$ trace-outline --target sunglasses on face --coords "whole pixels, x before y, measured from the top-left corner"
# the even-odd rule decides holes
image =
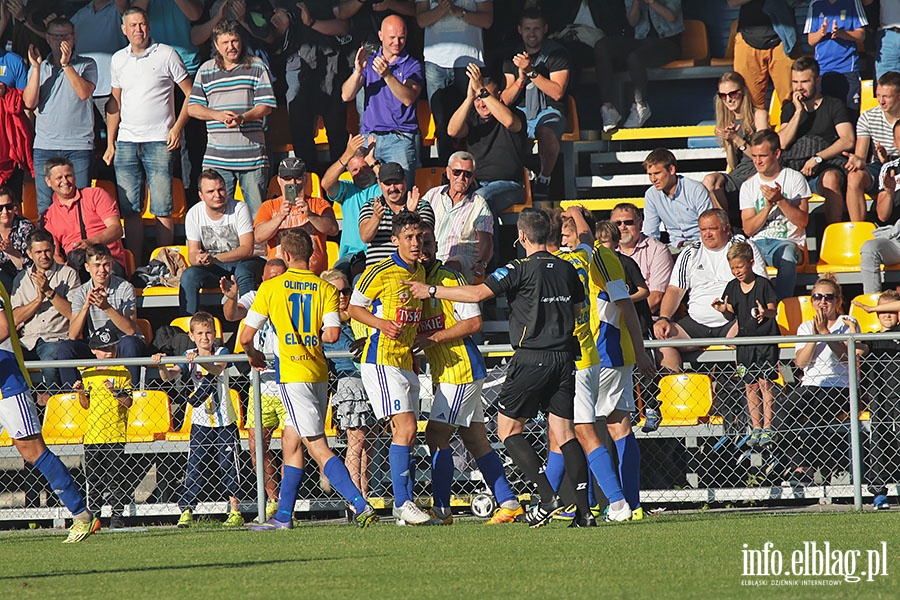
[[[628,226],[632,226],[636,223],[634,219],[625,219],[627,220],[623,220],[613,221],[613,224],[617,226],[617,227]]]
[[[730,92],[719,92],[718,94],[719,98],[723,101],[727,99],[734,100],[741,98],[743,96],[743,92],[740,90],[735,90]]]
[[[459,177],[470,178],[474,175],[473,171],[462,169],[451,169],[451,172],[454,177]]]
[[[11,203],[6,203],[8,204],[4,204],[0,205],[0,212],[6,211],[11,212],[15,211],[16,205]]]
[[[826,294],[816,293],[811,294],[811,300],[820,302],[822,301],[831,302],[835,302],[837,298],[835,294],[830,293]]]
[[[339,293],[343,295],[351,295],[353,290],[351,287],[347,287],[339,290]]]

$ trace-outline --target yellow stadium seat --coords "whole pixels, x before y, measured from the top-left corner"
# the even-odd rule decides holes
[[[137,288],[136,292],[142,296],[177,296],[179,293],[179,287],[169,287],[159,285],[143,288]],[[186,245],[174,245],[168,247],[177,249],[184,259],[187,266],[191,266],[188,257],[188,250]],[[151,252],[150,259],[153,260],[161,253],[164,247],[157,247]]]
[[[67,393],[53,395],[48,399],[42,429],[43,438],[47,444],[78,444],[82,443],[87,420],[88,411],[82,408],[79,399],[80,393]]]
[[[777,93],[773,88],[769,110],[769,123],[776,132],[780,129],[782,104]]]
[[[878,332],[882,328],[878,318],[878,313],[874,312],[870,313],[852,304],[851,305],[849,315],[857,320],[859,324],[861,332],[866,333]],[[874,293],[872,294],[864,294],[856,296],[854,300],[859,302],[868,306],[876,306],[881,293]]]
[[[148,319],[137,318],[136,320],[138,328],[143,335],[146,343],[150,343],[153,337],[152,326]]]
[[[684,19],[685,30],[681,36],[681,54],[680,59],[665,64],[662,68],[685,68],[708,65],[710,61],[710,55],[706,27],[703,21]]]
[[[574,96],[568,95],[566,98],[566,106],[567,126],[565,131],[561,137],[561,141],[580,141],[580,126],[576,102]]]
[[[124,265],[127,278],[131,279],[130,278],[134,273],[136,269],[135,260],[133,253],[129,249],[124,249],[125,255],[126,264]]]
[[[736,20],[732,22],[730,30],[729,37],[724,57],[710,59],[710,66],[732,66],[734,62],[734,53],[736,38],[738,21]]]
[[[874,84],[874,80],[863,80],[862,82],[860,102],[860,111],[864,112],[879,105],[875,95]]]
[[[782,299],[778,304],[777,308],[776,321],[782,335],[795,335],[799,326],[802,322],[810,320],[814,317],[815,313],[810,296],[800,296]]]
[[[126,442],[149,442],[165,439],[166,434],[172,430],[172,422],[169,398],[165,392],[157,390],[142,390],[133,392],[133,402],[128,411],[126,437]]]
[[[427,99],[419,99],[417,107],[417,114],[419,127],[421,134],[423,146],[433,146],[436,142],[436,128],[434,119],[429,105]]]
[[[662,377],[659,384],[662,421],[661,426],[687,426],[699,424],[700,420],[708,415],[712,405],[712,390],[710,378],[706,375],[691,373],[683,373],[669,375]]]
[[[327,239],[326,243],[326,247],[328,259],[328,267],[329,269],[333,268],[338,259],[339,253],[339,244],[336,242]]]
[[[193,407],[189,404],[188,404],[185,411],[184,420],[181,428],[176,431],[170,431],[165,434],[165,441],[189,441],[192,424],[191,420],[192,416],[192,411]]]
[[[234,389],[230,389],[230,396],[237,420],[236,419],[236,423],[239,429],[244,427],[244,413],[240,399],[239,393]]]
[[[0,431],[0,447],[7,447],[12,445],[12,440],[7,431],[5,430]]]
[[[176,223],[183,224],[186,213],[186,198],[184,185],[180,178],[172,178],[172,188],[173,210],[171,216]],[[150,195],[149,188],[147,188],[146,199],[141,217],[142,217],[144,225],[154,225],[156,222],[156,218],[150,211]]]
[[[118,189],[116,183],[112,181],[108,180],[94,179],[96,180],[92,180],[92,185],[93,187],[102,189],[108,193],[112,198],[118,202]]]
[[[170,323],[170,325],[181,329],[187,333],[190,333],[190,321],[191,317],[187,316],[174,318]],[[217,338],[222,339],[222,326],[218,317],[213,317],[215,322],[215,333]]]
[[[416,187],[418,187],[420,194],[424,195],[425,192],[435,187],[442,185],[442,178],[446,170],[441,167],[424,167],[416,169],[415,182]]]
[[[338,437],[338,432],[336,426],[333,419],[333,410],[330,402],[327,407],[326,412],[324,424],[324,432],[327,437]]]
[[[831,272],[840,273],[860,272],[860,254],[863,243],[873,238],[874,223],[868,222],[841,222],[828,225],[823,233],[819,261],[816,266],[816,272],[821,273]]]
[[[188,256],[188,249],[186,245],[171,245],[173,246],[159,247],[155,248],[151,253],[150,258],[151,260],[155,259],[162,251],[164,247],[173,248],[177,249],[184,259],[187,265],[190,266],[190,262]]]
[[[22,215],[33,223],[37,223],[39,218],[35,185],[33,181],[27,181],[23,183],[22,198]]]

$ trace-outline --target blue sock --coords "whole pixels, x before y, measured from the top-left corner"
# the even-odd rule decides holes
[[[608,451],[606,447],[602,445],[590,453],[587,459],[590,470],[596,479],[601,489],[611,504],[623,499],[624,495],[618,479],[616,471],[613,465]],[[593,487],[590,483],[588,488],[590,496]]]
[[[284,523],[288,523],[292,521],[295,503],[299,488],[304,476],[304,469],[292,466],[284,465],[278,503],[278,509],[274,518],[279,521]]]
[[[74,517],[87,509],[84,498],[76,486],[69,471],[59,458],[48,449],[45,449],[35,462],[34,466],[45,478],[59,498]]]
[[[407,487],[407,492],[409,499],[415,502],[415,498],[416,498],[414,489],[415,485],[416,459],[412,447],[410,450],[410,454],[408,470]]]
[[[450,507],[451,490],[454,470],[452,450],[448,448],[446,449],[439,449],[434,452],[432,456],[431,466],[432,470],[432,479],[431,483],[432,487],[433,503],[435,507],[446,508]]]
[[[395,444],[391,444],[389,451],[389,461],[392,485],[394,496],[394,506],[401,506],[412,498],[408,488],[411,479],[410,474],[411,452],[409,446],[404,446]]]
[[[548,452],[548,458],[544,473],[554,491],[558,493],[565,471],[564,458],[562,453]]]
[[[597,501],[595,489],[595,485],[596,479],[593,474],[589,469],[588,478],[588,502],[591,507],[597,505]]]
[[[516,496],[509,485],[502,462],[496,451],[492,449],[489,453],[475,460],[484,479],[492,489],[497,503],[501,505],[509,501],[517,500]]]
[[[357,487],[353,482],[345,465],[337,456],[333,456],[326,463],[323,469],[324,474],[328,478],[332,485],[349,503],[353,505],[356,515],[365,510],[367,502]]]
[[[624,438],[615,441],[619,459],[619,472],[622,484],[622,489],[625,498],[633,511],[640,506],[640,452],[638,444],[633,431]]]

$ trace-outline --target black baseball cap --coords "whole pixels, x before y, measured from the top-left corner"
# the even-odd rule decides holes
[[[89,338],[89,345],[90,349],[102,349],[117,345],[119,338],[118,332],[108,327],[101,327],[92,333]]]
[[[404,169],[399,163],[393,162],[388,162],[381,165],[378,177],[380,182],[393,181],[406,181],[406,174]]]
[[[278,168],[278,176],[284,178],[291,177],[297,179],[304,177],[307,171],[305,163],[302,159],[295,157],[288,157],[281,161]]]

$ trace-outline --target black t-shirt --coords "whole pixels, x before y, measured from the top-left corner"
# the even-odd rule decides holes
[[[811,113],[805,113],[801,118],[794,141],[805,136],[819,136],[829,145],[833,144],[839,137],[836,128],[838,124],[850,122],[845,105],[842,101],[825,95],[816,110]],[[795,110],[793,102],[789,100],[783,103],[781,117],[782,124],[787,123],[793,117]]]
[[[624,255],[617,251],[616,254],[623,266],[625,277],[625,282],[628,288],[629,296],[637,292],[639,287],[647,288],[647,284],[638,264],[631,257]],[[647,298],[634,303],[640,324],[642,332],[648,332],[652,324],[652,316]]]
[[[546,251],[539,251],[527,257],[515,260],[494,271],[484,282],[495,295],[506,294],[511,313],[509,324],[510,341],[513,347],[534,350],[575,352],[578,346],[574,334],[576,309],[584,300],[584,288],[575,268],[569,262],[558,258]]]
[[[765,0],[752,0],[739,8],[738,29],[744,41],[753,48],[761,50],[766,50],[776,47],[781,41],[774,30],[771,19],[763,10]]]
[[[875,202],[873,203],[872,208],[869,212],[869,221],[873,222],[877,227],[890,226],[897,222],[900,217],[900,191],[896,191],[892,197],[892,205],[891,212],[887,221],[883,221],[878,218]]]
[[[524,114],[518,110],[512,110],[513,117],[521,123],[521,128],[518,133],[513,133],[492,116],[484,121],[473,108],[467,118],[468,134],[466,139],[469,151],[474,155],[477,168],[477,179],[482,182],[507,181],[523,182],[525,160],[528,153],[528,141]]]
[[[766,318],[760,324],[754,315],[758,300],[765,310],[769,303],[777,305],[777,298],[773,285],[768,279],[757,276],[752,289],[745,293],[741,288],[740,280],[733,279],[727,284],[723,294],[723,299],[727,296],[727,302],[733,307],[738,323],[738,336],[766,336],[779,335],[780,331],[775,318]]]
[[[870,355],[883,355],[892,354],[900,357],[900,339],[892,339],[888,340],[879,340],[863,341],[868,346]],[[885,331],[894,332],[900,332],[900,324],[898,324]]]
[[[539,52],[531,55],[531,65],[541,75],[548,78],[551,73],[569,69],[569,58],[565,48],[552,40],[545,39]],[[565,113],[565,99],[558,101],[554,100],[542,92],[546,105]],[[504,61],[503,70],[505,74],[511,74],[514,78],[518,76],[518,69],[512,61],[512,55]],[[525,89],[520,90],[513,106],[525,107],[526,89],[534,83],[528,82]],[[523,44],[519,44],[512,54],[514,55],[525,51]]]

